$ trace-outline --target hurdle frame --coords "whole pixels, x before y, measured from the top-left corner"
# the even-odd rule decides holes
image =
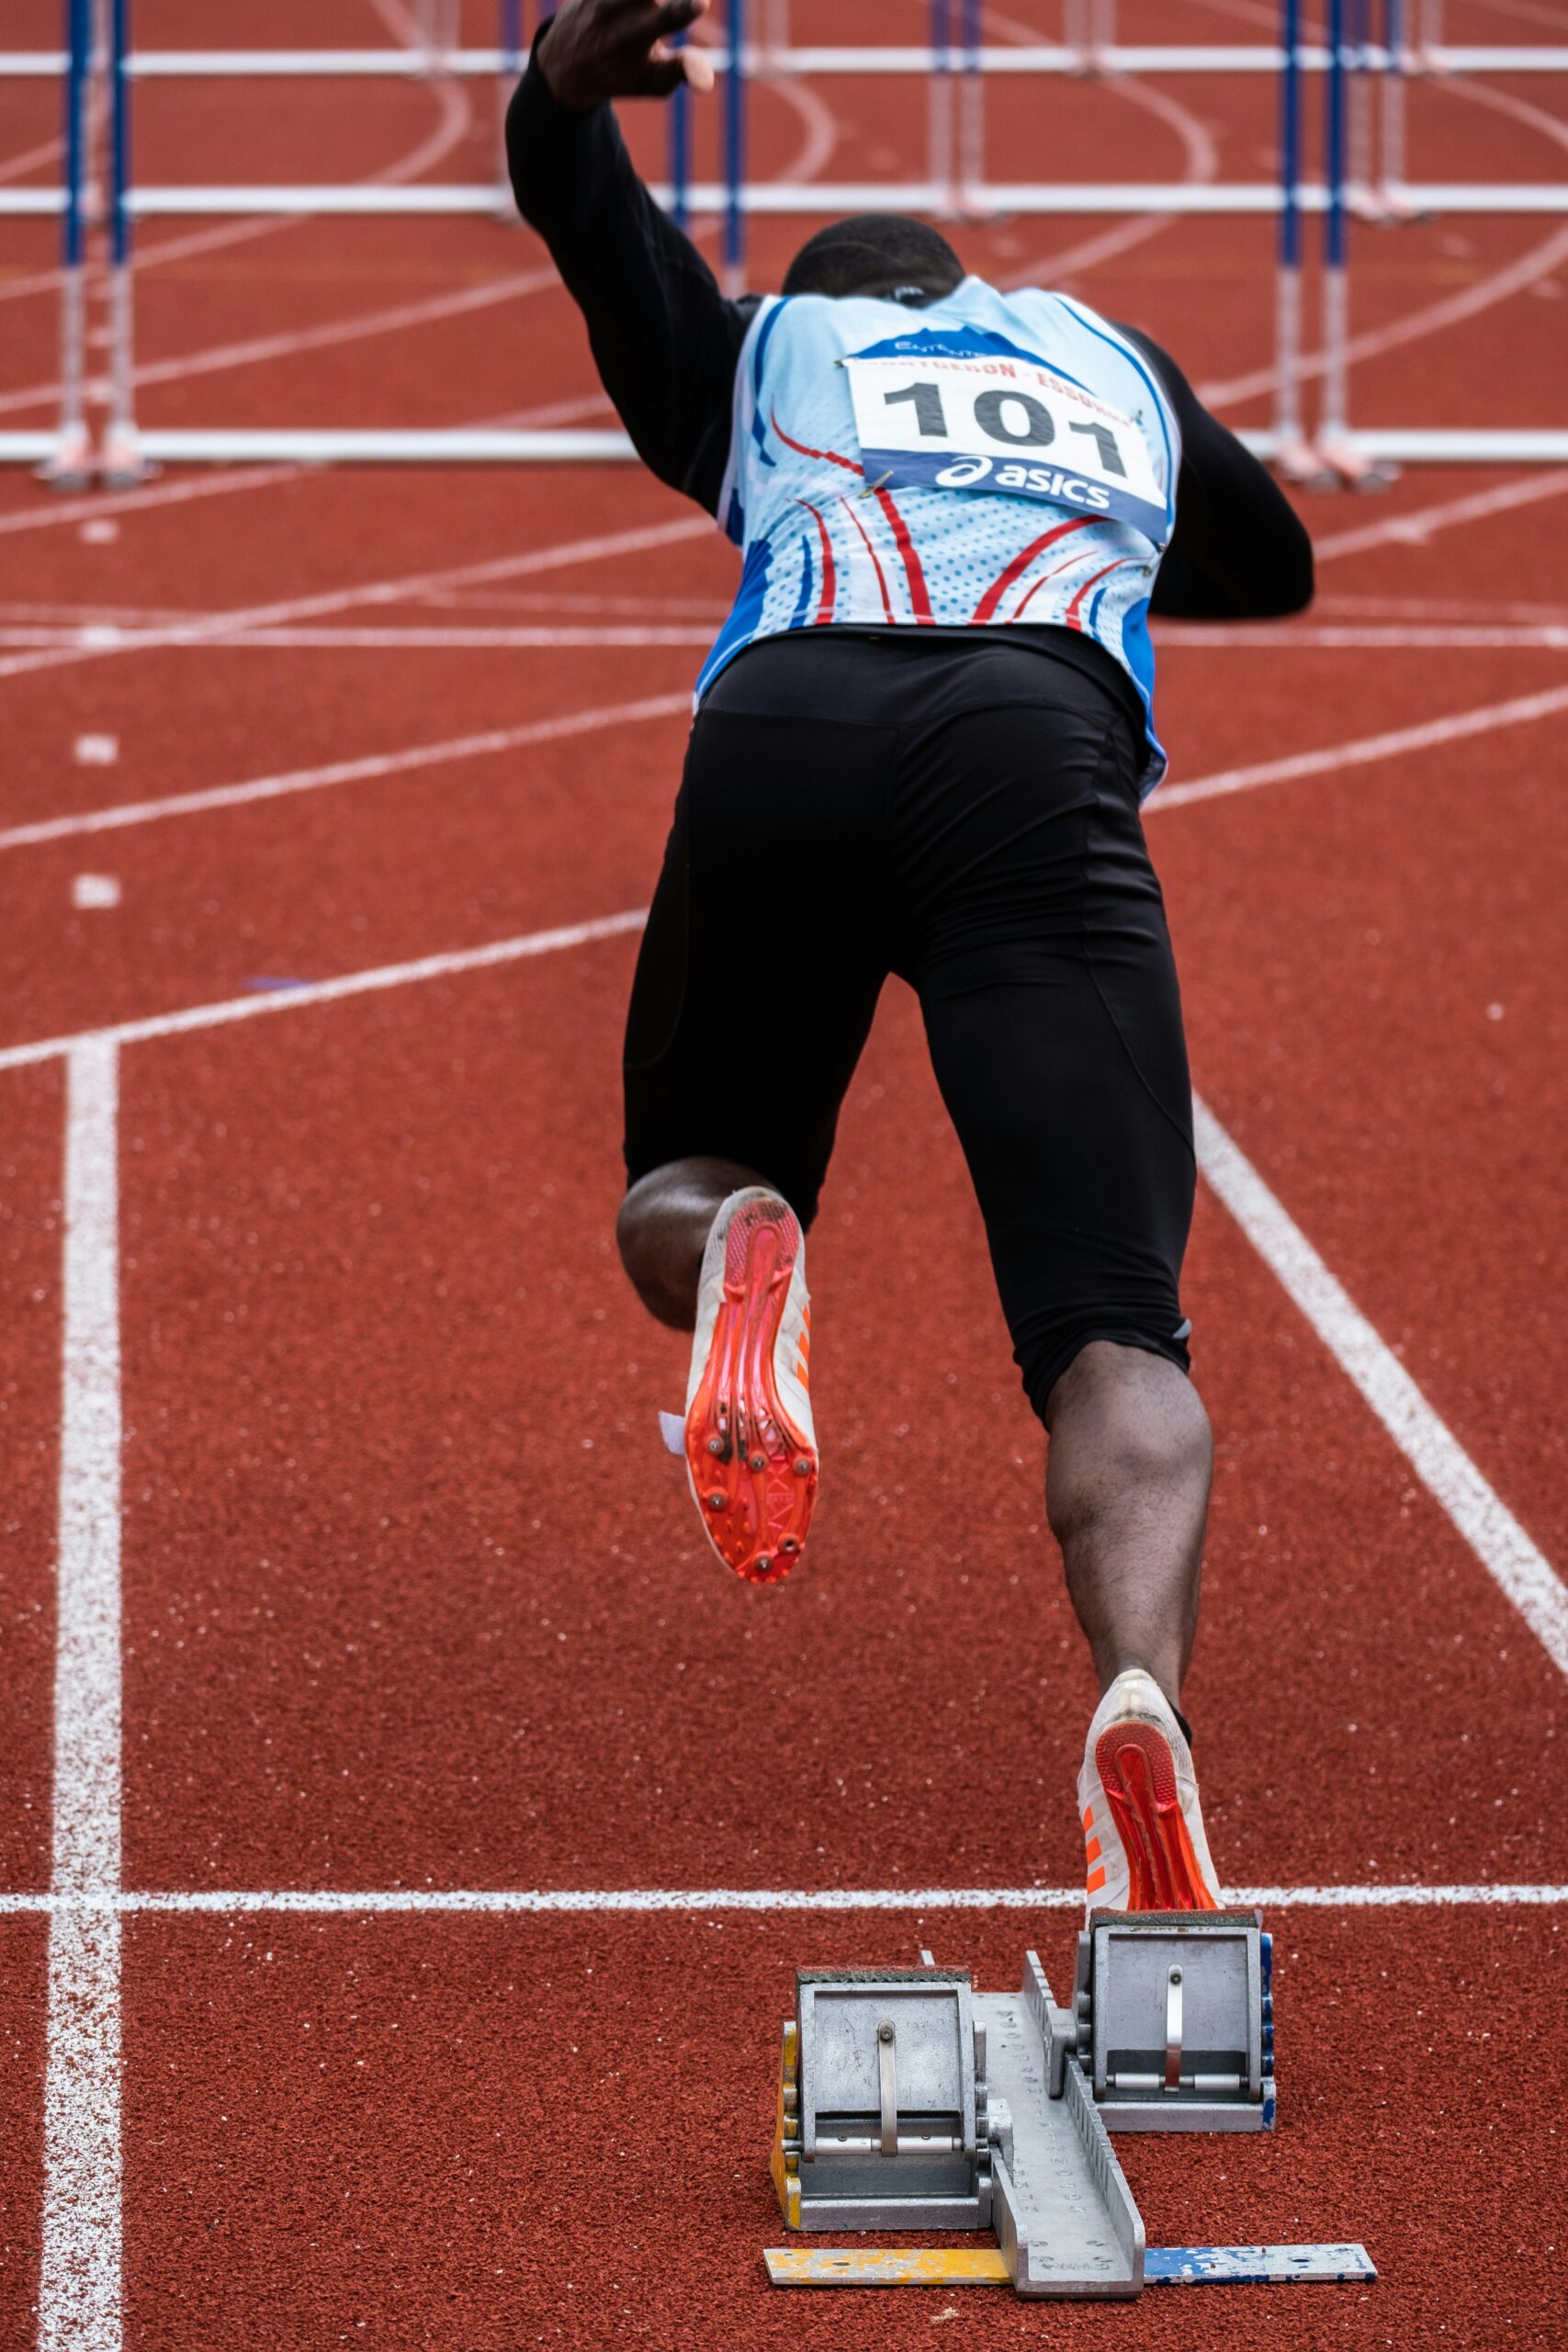
[[[979,0],[931,0],[930,41],[920,48],[791,48],[773,14],[760,46],[749,39],[742,0],[732,0],[724,41],[708,49],[721,80],[721,180],[692,182],[690,94],[683,85],[670,103],[670,184],[651,191],[683,226],[700,216],[719,220],[726,288],[740,291],[749,219],[887,209],[980,220],[995,216],[1232,215],[1277,218],[1276,406],[1271,428],[1242,436],[1302,479],[1366,480],[1377,459],[1492,462],[1568,459],[1568,432],[1427,428],[1353,434],[1348,415],[1348,232],[1351,213],[1374,214],[1370,162],[1356,183],[1347,152],[1347,75],[1380,76],[1378,193],[1387,212],[1568,215],[1568,185],[1408,185],[1403,179],[1405,88],[1411,74],[1482,71],[1568,72],[1568,48],[1448,48],[1435,0],[1427,0],[1415,30],[1400,0],[1385,0],[1380,41],[1372,41],[1365,0],[1347,28],[1344,0],[1331,0],[1327,44],[1303,40],[1299,0],[1285,0],[1280,43],[1118,45],[1113,0],[1064,0],[1064,41],[998,51],[981,40]],[[114,482],[139,481],[160,461],[571,462],[628,456],[624,435],[493,429],[190,428],[139,433],[135,418],[133,237],[137,221],[168,217],[415,217],[511,214],[502,161],[496,183],[400,187],[263,186],[136,187],[130,172],[132,87],[139,81],[207,73],[260,77],[317,73],[408,78],[434,72],[496,75],[501,116],[526,53],[522,0],[502,0],[495,51],[133,51],[128,0],[109,0],[112,194],[109,209],[110,390],[101,463]],[[984,178],[984,87],[989,74],[1197,73],[1278,71],[1281,86],[1280,171],[1274,184],[999,184]],[[747,86],[752,74],[923,71],[931,77],[928,181],[909,184],[852,183],[748,186],[746,179]],[[62,421],[54,435],[0,435],[0,458],[44,455],[50,479],[80,481],[85,447],[81,316],[85,296],[84,123],[92,54],[82,36],[93,0],[65,0],[66,51],[26,53],[28,71],[65,70],[68,133],[63,190],[0,191],[26,200],[6,209],[63,214]],[[1302,411],[1302,229],[1307,213],[1324,218],[1322,407],[1315,444],[1307,442]],[[1300,120],[1303,76],[1322,75],[1329,151],[1321,184],[1303,180]]]

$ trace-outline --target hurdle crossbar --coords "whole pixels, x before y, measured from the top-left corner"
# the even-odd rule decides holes
[[[485,78],[510,69],[506,50],[298,50],[141,51],[127,60],[127,74],[133,80],[184,78],[288,78],[308,76],[422,79],[435,74]],[[772,46],[757,42],[743,49],[746,73],[794,75],[924,74],[936,63],[931,44]],[[1112,74],[1274,74],[1284,65],[1284,50],[1276,44],[1111,44],[1090,51],[1097,70]],[[1452,74],[1554,74],[1568,71],[1568,46],[1461,45],[1421,51],[1421,68]],[[981,44],[970,69],[986,74],[1082,76],[1086,53],[1067,45],[1044,43],[1006,48]],[[54,51],[0,52],[0,75],[59,74],[65,59]],[[1302,71],[1326,72],[1330,51],[1320,44],[1305,44],[1301,52]],[[1386,47],[1371,42],[1366,49],[1366,64],[1378,71],[1391,62]],[[721,43],[708,50],[717,72],[728,71],[728,52]]]
[[[152,186],[128,190],[125,209],[130,219],[197,216],[402,217],[493,215],[497,197],[493,184],[323,185]],[[1283,209],[1280,188],[1272,184],[1130,183],[981,184],[964,187],[965,208],[983,215],[1139,214],[1272,216]],[[725,183],[691,182],[684,192],[684,206],[693,215],[730,213],[792,217],[865,210],[923,212],[942,210],[951,193],[948,187],[931,183],[797,183],[746,187],[737,194]],[[1437,214],[1552,216],[1568,213],[1568,185],[1524,184],[1508,187],[1406,183],[1391,191],[1416,212]],[[7,196],[27,198],[16,209],[52,214],[62,208],[58,190],[0,191],[0,212]],[[1323,212],[1329,202],[1323,187],[1303,187],[1296,199],[1303,211]],[[668,183],[649,187],[661,206],[672,206],[677,190]]]
[[[139,436],[143,457],[158,462],[400,465],[442,462],[509,465],[637,462],[637,453],[628,436],[615,430],[474,428],[370,430],[326,428],[276,429],[242,427],[212,430],[184,428],[147,431]],[[1568,430],[1377,428],[1351,434],[1350,445],[1368,459],[1442,464],[1568,464]],[[1268,459],[1280,454],[1282,437],[1273,429],[1240,429],[1238,438],[1256,455]],[[0,458],[15,443],[19,456],[37,455],[49,436],[0,434]]]

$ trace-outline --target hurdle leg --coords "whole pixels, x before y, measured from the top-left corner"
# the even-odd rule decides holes
[[[1275,469],[1288,481],[1303,485],[1318,482],[1323,473],[1322,462],[1305,438],[1301,402],[1302,301],[1302,220],[1300,193],[1302,109],[1301,37],[1301,0],[1282,0],[1281,22],[1282,65],[1280,90],[1280,204],[1277,240],[1275,335]]]
[[[1316,447],[1325,474],[1344,486],[1364,491],[1383,487],[1393,477],[1393,469],[1376,464],[1356,447],[1348,426],[1348,227],[1345,85],[1347,55],[1344,0],[1329,0],[1328,21],[1329,64],[1325,79],[1325,144],[1326,198],[1325,214],[1322,310],[1323,356],[1322,401]]]
[[[92,461],[85,399],[85,288],[83,245],[83,202],[85,94],[90,55],[90,0],[65,0],[64,173],[62,254],[61,360],[62,401],[54,448],[37,469],[39,478],[62,490],[83,487],[92,477]]]
[[[158,471],[142,455],[134,416],[134,304],[130,200],[130,106],[129,72],[130,0],[112,0],[110,71],[111,133],[110,256],[110,402],[101,454],[104,481],[116,487],[132,486],[152,478]]]
[[[512,193],[505,142],[505,120],[510,99],[524,67],[524,0],[500,0],[498,51],[500,63],[497,84],[497,157],[496,219],[502,225],[517,225],[520,220]]]
[[[746,159],[745,0],[728,0],[728,63],[725,84],[722,134],[726,200],[723,245],[725,290],[733,300],[743,293],[746,261],[746,221],[744,201]]]
[[[960,90],[959,162],[955,208],[960,218],[973,220],[985,217],[985,96],[981,55],[980,0],[962,0],[961,35],[964,66]]]
[[[953,115],[951,0],[930,0],[931,67],[929,124],[929,175],[932,208],[940,217],[953,218],[955,209],[955,165]]]

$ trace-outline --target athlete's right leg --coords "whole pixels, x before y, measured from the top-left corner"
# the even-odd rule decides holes
[[[1135,738],[1107,693],[1055,664],[1037,661],[1033,705],[1023,650],[996,656],[993,699],[909,753],[900,786],[897,865],[908,908],[901,952],[920,991],[934,1069],[970,1165],[1017,1357],[1032,1404],[1050,1431],[1047,1510],[1102,1692],[1085,1757],[1090,1898],[1145,1908],[1153,1900],[1203,1907],[1214,1886],[1179,1704],[1196,1615],[1210,1471],[1208,1419],[1190,1381],[1179,1282],[1194,1190],[1190,1100],[1178,989],[1164,914],[1137,818]]]
[[[694,725],[680,798],[634,981],[625,1054],[626,1192],[616,1223],[622,1261],[646,1306],[665,1324],[694,1330],[682,1438],[694,1498],[715,1549],[741,1576],[771,1582],[798,1560],[816,1488],[817,1457],[806,1370],[809,1329],[803,1237],[815,1214],[840,1112],[886,973],[880,853],[894,728],[876,717],[877,654],[863,641],[804,637],[754,647],[717,679]]]
[[[705,1250],[716,1216],[728,1196],[743,1189],[767,1186],[761,1172],[718,1157],[692,1156],[655,1168],[628,1189],[616,1217],[616,1238],[623,1265],[645,1306],[660,1321],[675,1329],[690,1330],[695,1322],[699,1279]]]

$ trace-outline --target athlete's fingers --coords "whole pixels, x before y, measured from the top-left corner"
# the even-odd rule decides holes
[[[656,45],[650,55],[646,74],[637,85],[641,95],[667,96],[684,84],[700,94],[713,89],[716,76],[711,60],[699,49],[690,47],[672,51],[663,43]]]
[[[657,41],[662,41],[670,35],[683,30],[708,12],[711,0],[663,0],[663,5],[657,6],[653,21],[653,32]]]

